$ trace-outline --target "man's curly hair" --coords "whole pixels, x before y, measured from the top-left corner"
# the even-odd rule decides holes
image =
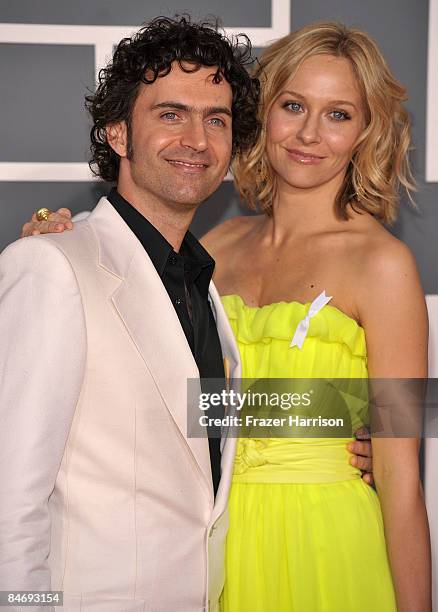
[[[195,71],[202,67],[217,67],[213,82],[219,82],[224,78],[230,84],[232,91],[233,143],[232,154],[244,152],[254,143],[258,132],[257,107],[259,94],[259,81],[250,76],[247,69],[253,63],[250,40],[244,35],[240,35],[232,42],[219,31],[218,24],[193,23],[187,15],[174,19],[158,17],[144,26],[130,38],[124,38],[117,46],[111,63],[100,71],[98,86],[95,93],[86,97],[86,106],[93,120],[91,132],[91,155],[90,166],[94,174],[107,181],[117,181],[120,159],[107,142],[106,126],[114,122],[126,121],[129,136],[133,108],[142,83],[150,84],[169,73],[173,62],[178,62],[181,69],[187,72]]]

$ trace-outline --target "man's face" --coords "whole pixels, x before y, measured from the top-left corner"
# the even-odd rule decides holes
[[[158,202],[173,206],[177,205],[192,209],[214,192],[224,178],[230,163],[232,144],[232,119],[231,115],[232,91],[228,82],[224,79],[219,83],[212,82],[215,68],[202,67],[195,72],[185,73],[175,62],[169,74],[159,78],[152,84],[142,84],[133,109],[130,136],[125,123],[108,127],[108,141],[121,157],[119,180],[143,198],[153,198]]]

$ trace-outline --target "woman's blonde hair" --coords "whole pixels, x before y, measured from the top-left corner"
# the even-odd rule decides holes
[[[363,98],[367,125],[356,144],[343,184],[336,197],[336,213],[340,218],[348,219],[347,207],[350,202],[355,210],[369,212],[384,223],[391,223],[396,219],[399,200],[399,186],[405,187],[411,201],[411,191],[416,188],[409,165],[408,154],[410,143],[410,118],[402,103],[406,98],[405,88],[394,78],[376,44],[367,34],[356,29],[350,29],[338,23],[322,22],[304,27],[270,45],[262,54],[256,74],[261,83],[261,96],[259,108],[260,131],[255,146],[250,150],[237,156],[233,165],[235,182],[241,196],[251,208],[271,214],[276,188],[275,174],[266,156],[266,121],[272,105],[289,79],[294,76],[303,61],[314,55],[327,54],[348,59],[355,73]]]

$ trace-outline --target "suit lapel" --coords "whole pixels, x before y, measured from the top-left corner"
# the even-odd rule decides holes
[[[230,388],[234,389],[236,392],[240,390],[241,366],[239,351],[230,325],[215,285],[211,282],[209,293],[212,307],[216,320],[224,358],[228,360],[230,368],[230,373],[231,377],[229,382]],[[222,456],[221,459],[221,478],[219,488],[216,495],[214,507],[211,518],[211,525],[225,510],[228,502],[229,492],[231,485],[235,454],[237,445],[236,433],[232,436],[227,435],[232,431],[228,428],[223,428],[222,432],[221,447]]]
[[[240,356],[233,332],[222,304],[221,299],[213,282],[211,282],[209,289],[209,298],[216,321],[219,336],[222,349],[223,357],[227,359],[230,367],[230,375],[235,378],[240,378],[241,374],[241,369]]]
[[[165,288],[149,257],[140,243],[106,198],[102,198],[89,219],[99,241],[99,263],[110,272],[120,277],[121,283],[111,297],[113,303],[140,355],[154,379],[158,389],[175,423],[189,447],[211,496],[212,494],[212,482],[208,443],[206,438],[187,438],[187,379],[197,379],[200,375],[176,313]]]

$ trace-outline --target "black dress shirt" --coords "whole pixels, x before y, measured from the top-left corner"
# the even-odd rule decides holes
[[[202,386],[202,379],[215,379],[224,380],[224,368],[221,347],[214,317],[208,299],[208,290],[214,269],[215,263],[208,253],[190,232],[186,233],[178,253],[174,251],[172,246],[153,225],[119,194],[116,189],[112,189],[107,198],[144,247],[159,275],[174,307],[198,368]],[[216,494],[220,478],[220,439],[209,437],[210,457],[214,490]]]

